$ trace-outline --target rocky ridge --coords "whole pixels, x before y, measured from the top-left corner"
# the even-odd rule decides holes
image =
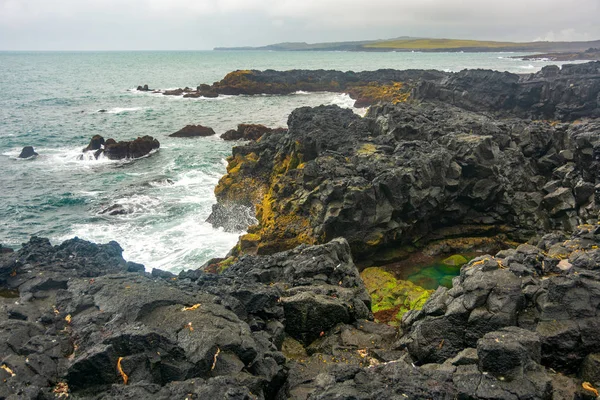
[[[347,93],[356,100],[355,107],[363,107],[383,102],[399,103],[408,100],[435,100],[480,112],[488,111],[503,115],[510,115],[538,119],[553,119],[569,121],[584,117],[599,117],[598,95],[600,91],[600,61],[581,64],[565,65],[561,68],[554,66],[546,66],[539,73],[524,75],[486,70],[465,70],[455,73],[451,73],[432,70],[385,70],[354,72],[344,72],[329,70],[301,70],[279,71],[238,70],[230,73],[221,80],[210,85],[204,84],[195,89],[187,88],[162,92],[166,95],[182,95],[186,97],[214,97],[220,95],[289,94],[299,91],[323,91]]]

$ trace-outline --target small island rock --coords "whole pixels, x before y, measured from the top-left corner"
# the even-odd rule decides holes
[[[34,157],[38,155],[38,153],[33,150],[35,149],[31,146],[25,146],[18,157],[24,159]]]
[[[215,132],[212,128],[199,125],[188,125],[176,132],[169,135],[171,137],[202,137],[211,136],[215,134]]]

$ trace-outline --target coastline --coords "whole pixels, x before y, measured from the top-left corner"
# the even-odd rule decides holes
[[[410,398],[550,398],[555,391],[565,398],[591,398],[600,380],[596,370],[600,343],[594,339],[600,326],[600,260],[597,197],[600,104],[591,102],[599,93],[600,62],[551,68],[526,77],[490,71],[467,71],[451,74],[422,72],[394,87],[397,76],[375,71],[368,89],[370,110],[364,118],[334,106],[298,109],[289,116],[288,130],[270,132],[232,150],[226,174],[215,190],[220,207],[229,202],[256,209],[257,225],[250,227],[226,260],[216,261],[220,275],[197,270],[173,274],[158,269],[146,274],[142,265],[124,261],[118,243],[96,245],[75,239],[53,247],[46,239],[34,238],[16,253],[1,252],[0,275],[2,309],[0,334],[4,341],[0,395],[52,398],[62,393],[84,398],[171,397],[183,395],[271,399],[394,398],[404,395]],[[464,264],[450,289],[439,287],[419,309],[404,310],[398,328],[372,322],[375,299],[361,280],[356,262],[366,260],[379,266],[437,246],[441,254],[482,250],[475,238],[495,238],[505,247],[494,256],[484,254]],[[271,73],[275,86],[258,71],[238,72],[203,90],[233,95],[272,92],[292,93],[305,81],[288,79],[284,73]],[[320,83],[330,88],[333,81],[346,88],[338,77]]]

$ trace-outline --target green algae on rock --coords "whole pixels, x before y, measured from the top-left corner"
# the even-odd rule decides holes
[[[459,254],[456,254],[449,257],[448,257],[442,261],[442,264],[449,266],[459,266],[467,263],[469,261],[464,256]]]
[[[433,292],[433,290],[427,290],[409,281],[398,280],[390,273],[381,268],[375,267],[371,267],[366,269],[360,274],[371,297],[372,301],[372,310],[376,319],[380,321],[393,325],[399,325],[403,315],[408,311],[421,309],[425,302]]]

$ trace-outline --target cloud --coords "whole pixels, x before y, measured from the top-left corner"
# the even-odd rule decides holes
[[[257,45],[283,41],[331,41],[381,38],[403,36],[441,37],[529,41],[535,39],[558,40],[573,40],[600,39],[600,24],[595,23],[600,12],[600,0],[578,0],[576,7],[565,8],[564,0],[514,0],[492,1],[470,0],[358,0],[54,0],[0,0],[0,49],[37,48],[52,48],[51,43],[61,43],[62,48],[75,48],[80,49],[107,48],[102,39],[108,36],[119,38],[118,49],[136,48],[153,49],[160,44],[161,48],[208,48],[221,45]]]

